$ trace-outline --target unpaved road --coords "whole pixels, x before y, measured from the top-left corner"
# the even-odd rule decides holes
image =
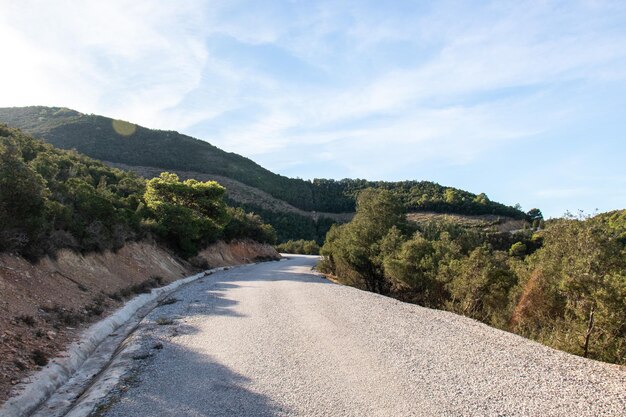
[[[163,349],[152,349],[153,356],[138,363],[125,387],[105,402],[103,416],[264,416],[269,415],[328,416],[516,415],[609,416],[626,415],[626,369],[565,354],[453,314],[402,303],[389,298],[330,283],[310,272],[316,261],[315,257],[291,256],[289,260],[241,267],[210,276],[176,293],[179,302],[156,309],[148,318],[142,336],[147,349],[160,338]],[[174,324],[156,325],[158,318],[174,318]]]

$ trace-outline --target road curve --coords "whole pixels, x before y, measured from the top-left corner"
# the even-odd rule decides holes
[[[138,364],[130,381],[104,402],[99,416],[371,416],[516,415],[609,416],[626,415],[626,370],[553,350],[522,338],[450,313],[428,309],[331,283],[311,272],[316,257],[289,256],[289,260],[240,267],[214,274],[184,288],[177,293],[178,302],[157,308],[146,319],[141,343],[154,354]]]

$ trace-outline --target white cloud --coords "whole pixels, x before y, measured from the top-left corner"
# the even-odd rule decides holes
[[[134,1],[41,3],[24,1],[17,3],[3,2],[0,18],[0,33],[6,42],[3,53],[11,58],[12,65],[0,66],[0,85],[3,91],[0,102],[3,106],[42,104],[72,107],[82,111],[103,113],[150,125],[159,124],[160,114],[163,110],[177,105],[184,95],[199,84],[204,63],[207,57],[203,44],[202,22],[199,10],[166,2],[138,2]]]
[[[448,167],[471,165],[502,147],[515,155],[523,140],[541,135],[546,141],[565,141],[555,133],[588,113],[590,104],[579,102],[581,88],[594,92],[599,84],[609,90],[624,83],[626,76],[626,8],[622,2],[543,2],[467,4],[443,1],[419,4],[367,2],[253,2],[225,0],[205,2],[130,1],[40,2],[0,0],[0,36],[7,61],[0,68],[0,106],[34,105],[60,105],[130,120],[147,126],[192,133],[230,151],[252,156],[267,167],[297,173],[297,164],[312,159],[333,165],[336,175],[391,177],[418,164],[434,163]],[[280,60],[284,55],[320,77],[304,83],[287,82],[282,75],[291,70]],[[276,51],[259,70],[250,51]],[[551,190],[576,190],[575,186],[554,183],[536,198],[548,198]],[[230,55],[213,47],[225,39],[234,40],[227,46],[240,54]],[[548,150],[556,165],[560,156],[556,150]],[[235,58],[250,53],[248,61]]]

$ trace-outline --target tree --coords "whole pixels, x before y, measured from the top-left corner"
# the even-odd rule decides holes
[[[532,225],[533,229],[538,229],[542,225],[544,218],[542,212],[537,208],[533,208],[527,212],[527,216]]]
[[[0,250],[18,250],[26,246],[29,242],[37,239],[39,234],[43,232],[45,227],[45,204],[47,196],[44,179],[24,162],[19,148],[15,142],[4,138],[0,138],[0,167]]]
[[[354,284],[375,292],[384,293],[388,290],[384,277],[383,266],[383,260],[380,256],[380,246],[382,240],[393,226],[406,230],[405,215],[402,204],[390,191],[370,188],[360,192],[357,201],[357,211],[352,221],[344,226],[331,228],[321,253],[329,259],[324,264],[331,268],[332,272],[337,274],[341,271]]]
[[[451,188],[447,188],[444,192],[444,201],[449,204],[455,206],[453,205],[457,205],[461,200],[461,197],[457,191],[457,190]]]
[[[472,251],[469,256],[462,261],[458,278],[451,281],[448,285],[448,289],[452,297],[451,306],[454,311],[496,326],[502,327],[506,324],[508,316],[507,311],[510,290],[518,282],[515,274],[507,267],[505,254],[501,252],[495,252],[491,253],[487,247],[481,246]]]
[[[157,223],[157,232],[184,255],[191,256],[198,252],[201,246],[216,240],[222,230],[229,220],[226,210],[226,206],[222,199],[225,189],[215,181],[201,182],[194,180],[188,180],[181,182],[176,174],[164,172],[159,177],[148,180],[144,198]]]
[[[309,240],[302,240],[289,240],[289,241],[276,246],[276,249],[280,252],[296,254],[318,255],[320,250],[319,245],[315,241]]]
[[[481,205],[487,205],[490,201],[486,194],[484,193],[480,193],[474,198],[474,202],[475,202]]]
[[[543,247],[527,259],[531,272],[531,279],[527,281],[514,315],[515,325],[552,346],[572,352],[601,359],[623,362],[626,345],[626,264],[623,246],[601,223],[585,218],[570,218],[554,222],[545,230]],[[536,311],[551,313],[538,318]],[[553,329],[549,334],[541,333],[546,328]]]
[[[226,241],[231,241],[235,239],[252,239],[259,242],[274,244],[277,239],[275,229],[270,225],[264,223],[259,215],[252,213],[247,213],[240,207],[235,208],[227,207],[227,214],[230,219],[224,228],[222,236]]]
[[[437,300],[437,283],[436,279],[438,270],[438,261],[436,255],[436,251],[432,244],[418,233],[413,236],[413,238],[403,243],[398,251],[386,257],[384,261],[384,267],[385,275],[393,284],[396,289],[407,289],[414,293],[416,297],[415,301],[423,305],[432,305],[431,301]]]

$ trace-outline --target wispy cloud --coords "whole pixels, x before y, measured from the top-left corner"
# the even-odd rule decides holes
[[[592,160],[581,135],[594,124],[604,127],[593,132],[594,139],[625,153],[615,137],[616,130],[626,128],[614,109],[626,104],[626,5],[622,2],[596,1],[556,2],[394,2],[263,2],[223,0],[175,3],[164,1],[57,2],[51,3],[0,0],[0,39],[11,64],[0,66],[0,105],[60,105],[134,121],[151,127],[174,129],[198,136],[230,151],[237,151],[287,175],[307,176],[395,178],[423,176],[464,181],[472,171],[474,184],[483,184],[479,167],[500,166],[503,159],[516,158],[510,165],[524,169],[522,159],[535,168],[527,172],[550,172],[550,164],[559,165],[562,151],[574,139],[586,164],[599,164],[600,153]],[[551,184],[543,195],[527,191],[528,199],[560,195],[549,190],[577,190],[570,185]],[[496,191],[519,181],[519,172],[494,178]]]
[[[207,58],[203,45],[204,41],[200,9],[184,8],[168,3],[132,2],[69,2],[45,3],[27,2],[3,2],[0,14],[0,33],[5,42],[3,52],[12,58],[13,65],[1,70],[3,92],[1,105],[52,104],[72,106],[84,111],[103,112],[141,121],[148,124],[158,123],[160,111],[177,105],[181,98],[199,85],[204,64]]]

